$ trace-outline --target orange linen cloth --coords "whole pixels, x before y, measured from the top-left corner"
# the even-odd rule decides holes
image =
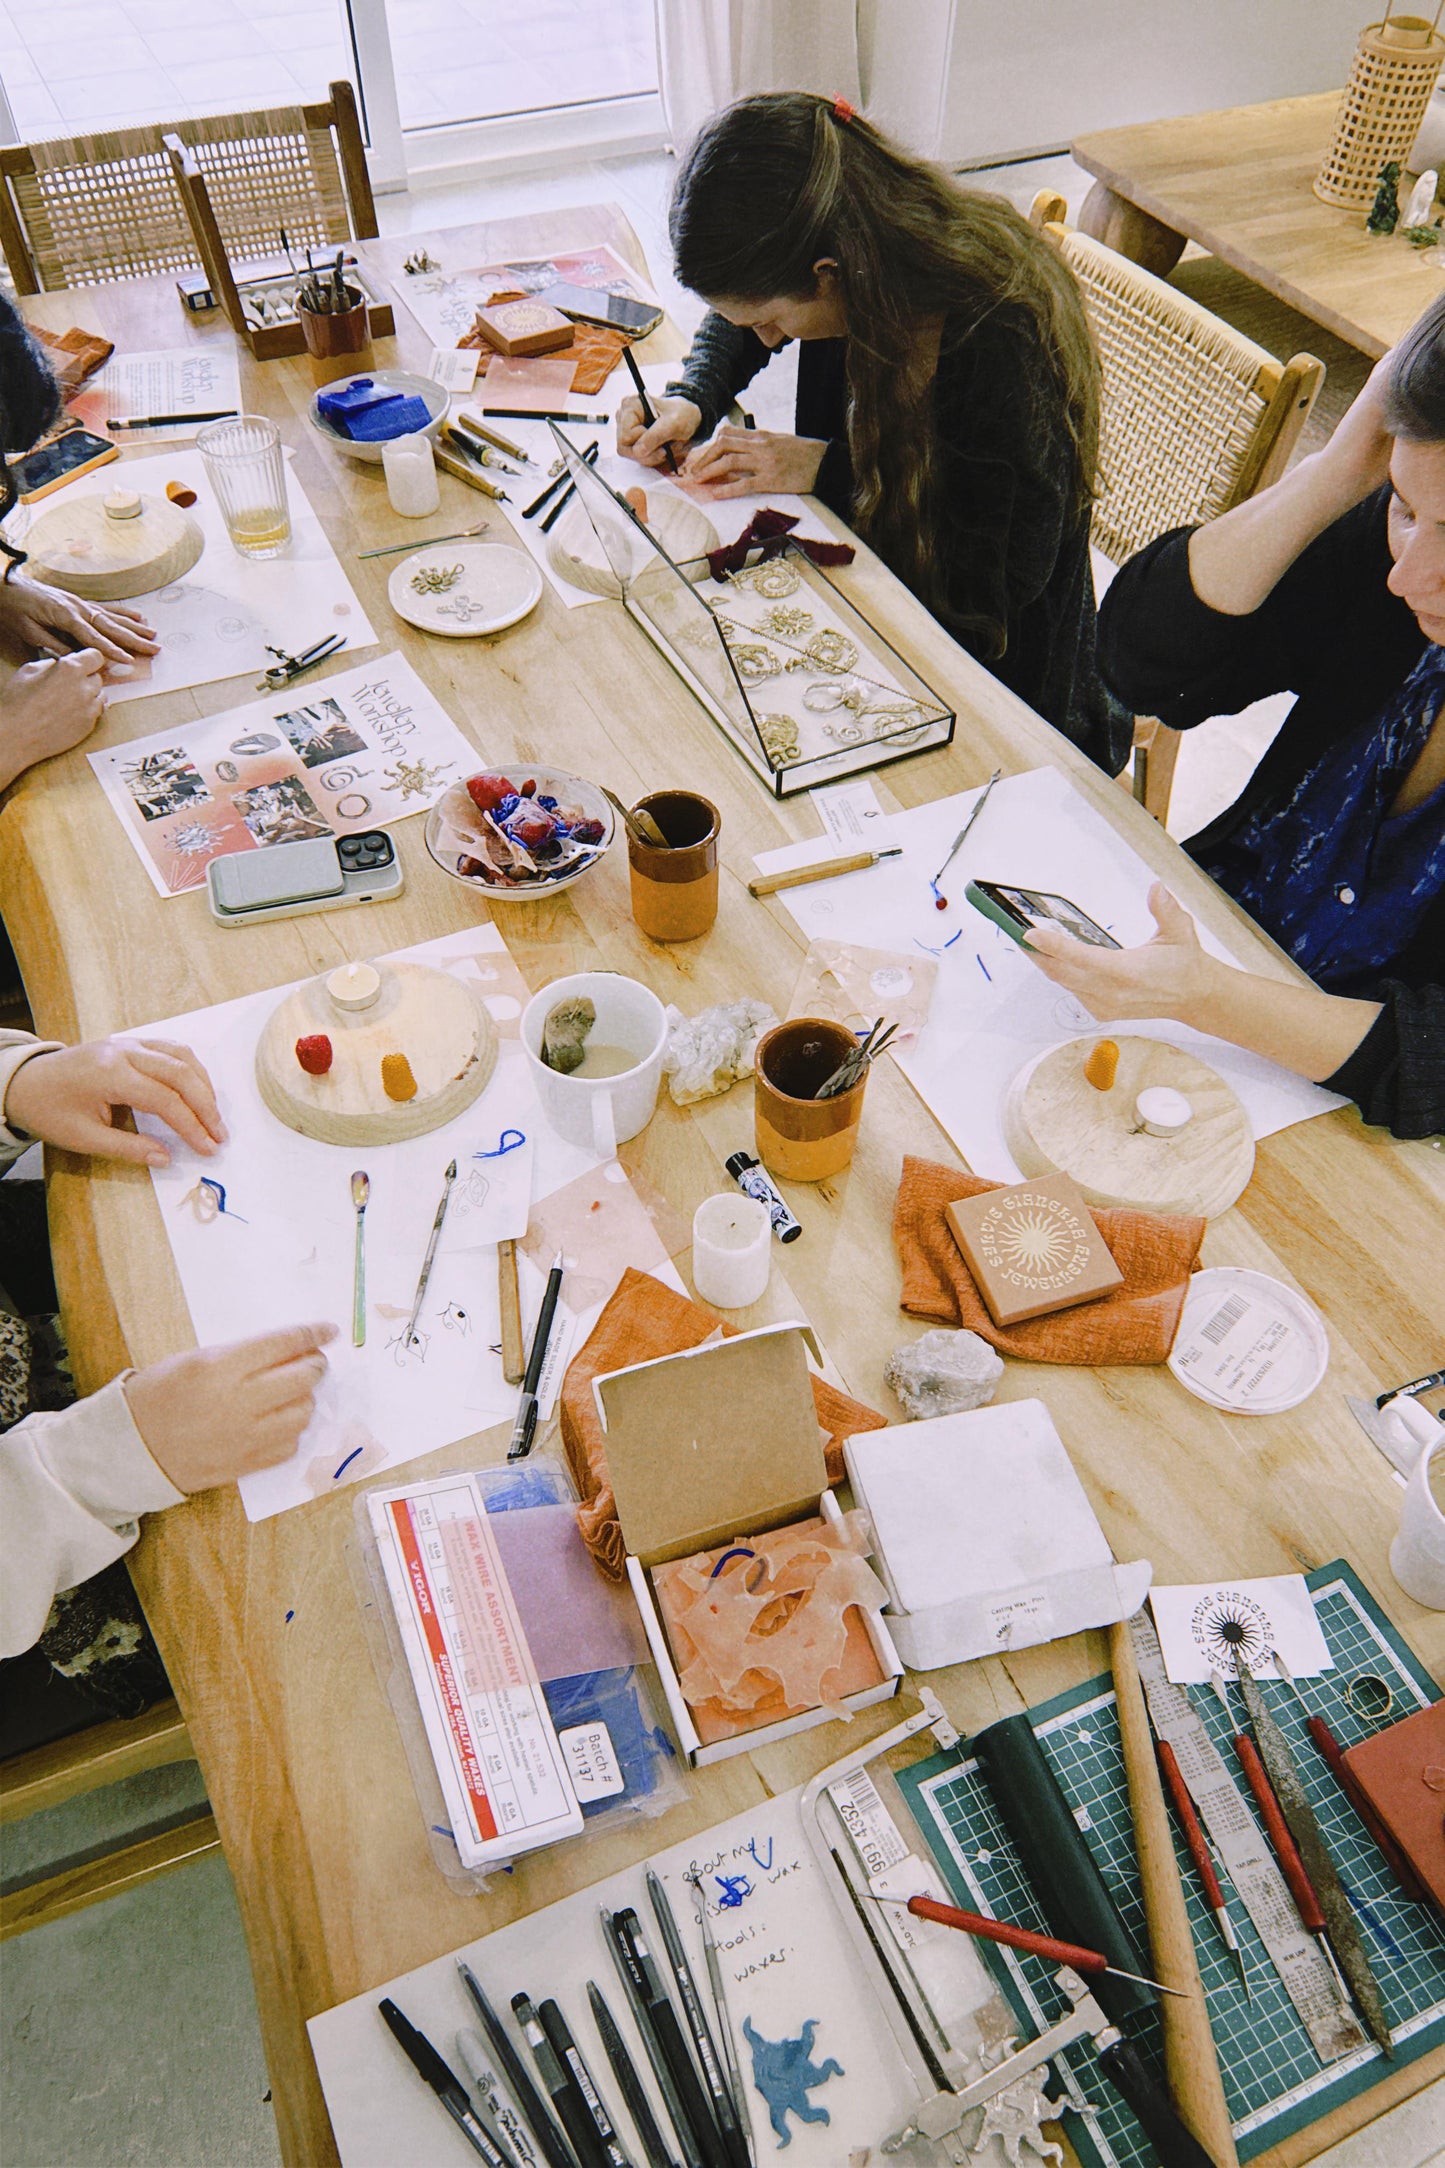
[[[592,396],[601,391],[630,341],[626,335],[606,326],[579,322],[574,324],[574,336],[571,345],[558,355],[535,357],[546,360],[565,358],[575,360],[571,389],[577,395]],[[480,328],[475,328],[458,341],[459,348],[479,350],[486,354],[495,351]],[[489,305],[527,298],[520,290],[497,291],[489,297]]]
[[[1086,1366],[1159,1363],[1166,1359],[1177,1333],[1190,1275],[1196,1267],[1206,1222],[1198,1217],[1152,1215],[1129,1209],[1091,1210],[1091,1216],[1124,1277],[1124,1286],[1094,1301],[1002,1329],[994,1324],[944,1217],[946,1204],[1006,1186],[932,1162],[905,1156],[894,1216],[894,1237],[903,1268],[901,1306],[907,1312],[973,1330],[1004,1354],[1027,1360]]]
[[[40,345],[64,393],[68,396],[108,362],[114,352],[114,344],[76,327],[57,335],[35,324],[27,324],[32,338]]]
[[[719,1332],[727,1339],[742,1329],[725,1323],[650,1275],[629,1267],[598,1319],[589,1339],[568,1367],[559,1398],[561,1436],[583,1503],[577,1512],[583,1539],[602,1570],[617,1580],[625,1574],[625,1551],[607,1466],[605,1438],[592,1390],[595,1377],[699,1345]],[[828,1481],[835,1485],[844,1479],[843,1442],[849,1435],[886,1426],[886,1418],[816,1376],[811,1379],[820,1426],[824,1432]]]

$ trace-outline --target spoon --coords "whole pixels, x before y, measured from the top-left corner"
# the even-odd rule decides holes
[[[612,791],[604,785],[599,787],[609,802],[622,817],[630,833],[640,841],[653,847],[670,848],[667,839],[650,813],[644,810],[630,808]]]
[[[370,1192],[369,1175],[359,1170],[351,1175],[351,1198],[356,1215],[355,1222],[354,1277],[352,1335],[354,1346],[364,1345],[366,1334],[365,1258],[364,1220]]]

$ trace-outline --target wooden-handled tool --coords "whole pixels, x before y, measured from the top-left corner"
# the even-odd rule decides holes
[[[856,853],[830,860],[818,861],[788,870],[759,876],[748,883],[749,894],[756,898],[762,898],[784,890],[871,867],[883,859],[902,855],[901,846],[884,850]]]
[[[498,1243],[499,1298],[501,1335],[501,1353],[504,1378],[508,1384],[520,1385],[525,1372],[526,1354],[521,1319],[516,1240],[504,1240]]]
[[[913,1916],[1038,1956],[1053,1964],[1070,1966],[1087,1979],[1107,1974],[1137,1981],[1166,1994],[1176,1995],[1188,1992],[1112,1965],[1103,1953],[992,1917],[965,1910],[919,1893],[905,1900],[869,1893],[874,1903],[899,1905]]]
[[[1238,2168],[1238,2158],[1185,1903],[1183,1887],[1128,1621],[1110,1627],[1110,1654],[1144,1904],[1154,1964],[1189,1993],[1184,2000],[1173,1996],[1160,2007],[1169,2090],[1179,2117],[1219,2168]]]
[[[1253,2000],[1244,1960],[1204,1832],[1178,1763],[1172,1743],[1158,1738],[1155,1748],[1161,1774],[1169,1794],[1207,1903],[1213,1916],[1221,1938],[1232,1960],[1247,1999]]]

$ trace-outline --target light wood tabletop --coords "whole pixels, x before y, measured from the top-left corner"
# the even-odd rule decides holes
[[[250,1951],[282,2147],[291,2168],[323,2168],[337,2157],[304,2028],[305,2018],[803,1779],[843,1750],[832,1726],[705,1771],[669,1817],[528,1857],[482,1899],[455,1896],[434,1867],[393,1715],[372,1665],[352,1578],[354,1496],[332,1496],[251,1526],[233,1492],[212,1492],[147,1523],[132,1568],[199,1756],[236,1885]],[[1281,1417],[1233,1419],[1186,1395],[1164,1367],[1093,1371],[1009,1363],[1000,1396],[1046,1401],[1119,1558],[1149,1557],[1164,1581],[1295,1571],[1346,1556],[1433,1669],[1445,1664],[1445,1623],[1404,1597],[1386,1565],[1401,1493],[1344,1405],[1438,1364],[1445,1283],[1445,1159],[1426,1144],[1399,1145],[1343,1109],[1268,1138],[1243,1199],[1209,1227],[1203,1260],[1257,1266],[1302,1288],[1328,1320],[1331,1368],[1308,1403]],[[405,653],[491,766],[554,760],[627,796],[686,782],[722,809],[723,900],[713,933],[679,948],[651,944],[630,919],[625,849],[565,895],[492,912],[530,984],[597,964],[632,973],[685,1010],[753,994],[785,1013],[804,947],[781,902],[748,897],[753,852],[818,832],[807,801],[777,806],[632,621],[611,602],[568,611],[550,591],[530,619],[493,640],[432,640],[394,621],[383,592],[389,561],[357,562],[357,549],[407,539],[377,470],[329,453],[302,420],[312,387],[304,359],[257,366],[242,356],[244,399],[280,421],[301,478],[382,637]],[[409,884],[390,904],[220,932],[201,893],[159,898],[101,794],[80,749],[29,774],[0,811],[0,901],[43,1033],[92,1038],[460,929],[484,907],[430,867],[417,818],[394,829]],[[921,1329],[901,1315],[889,1220],[905,1151],[956,1164],[954,1151],[903,1077],[885,1060],[870,1081],[857,1160],[844,1178],[789,1194],[805,1236],[778,1255],[763,1315],[810,1318],[853,1392],[896,1418],[882,1375],[887,1355]],[[874,779],[886,806],[911,806],[1004,773],[1055,763],[1202,920],[1263,972],[1292,973],[1141,809],[967,657],[865,549],[840,583],[959,713],[954,746],[895,764]],[[51,1220],[72,1350],[82,1389],[194,1342],[151,1184],[143,1172],[51,1156]],[[683,1217],[722,1186],[723,1157],[752,1139],[749,1086],[684,1113],[668,1101],[623,1156]],[[1104,1638],[1091,1635],[932,1676],[953,1718],[967,1731],[1105,1669]],[[638,246],[617,211],[593,208],[366,247],[404,301],[403,253],[427,240],[453,264],[608,240],[635,261]],[[26,306],[50,328],[87,325],[133,348],[228,336],[183,315],[166,280],[49,296]],[[254,697],[254,676],[112,709],[94,742],[111,745]],[[1439,2057],[1392,2075],[1375,2093],[1268,2156],[1282,2168],[1439,2073]],[[424,363],[429,344],[402,304],[377,362]],[[505,1429],[418,1463],[418,1472],[503,1458]],[[482,501],[446,476],[434,531],[469,523]],[[902,1700],[855,1719],[849,1740],[874,1736],[914,1702],[906,1680]]]
[[[1445,249],[1417,251],[1399,234],[1382,238],[1366,233],[1364,212],[1328,206],[1313,194],[1312,184],[1333,129],[1340,93],[1331,92],[1085,134],[1072,143],[1072,156],[1097,179],[1080,215],[1081,228],[1164,276],[1190,239],[1373,358],[1383,354],[1442,290]]]

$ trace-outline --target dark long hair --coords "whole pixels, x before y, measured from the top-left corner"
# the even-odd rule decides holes
[[[1391,434],[1414,442],[1445,443],[1445,294],[1434,300],[1399,342],[1386,378],[1385,424]]]
[[[60,388],[45,356],[9,298],[0,293],[0,521],[10,514],[18,500],[18,491],[3,455],[28,451],[55,421],[63,407]],[[14,564],[23,563],[27,554],[0,538],[0,551]]]
[[[834,258],[848,327],[849,441],[855,481],[854,523],[924,602],[938,601],[938,453],[931,392],[935,366],[920,337],[925,325],[946,319],[944,340],[964,339],[985,313],[1003,309],[1031,335],[1040,363],[1029,374],[1061,411],[1072,456],[1074,510],[1085,521],[1094,492],[1099,436],[1099,365],[1077,283],[1053,246],[1002,198],[962,187],[938,166],[909,155],[848,108],[809,93],[775,93],[742,99],[707,123],[684,158],[671,204],[670,232],[679,280],[706,299],[755,303],[814,296],[816,261]]]

